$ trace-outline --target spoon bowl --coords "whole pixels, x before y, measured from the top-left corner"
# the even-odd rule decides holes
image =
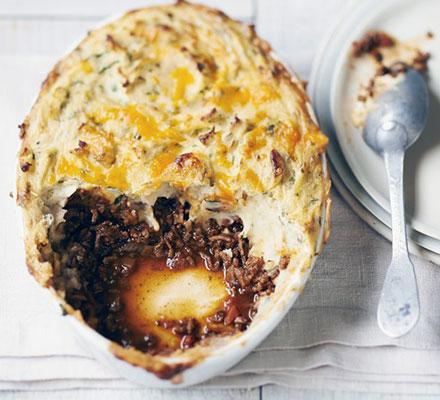
[[[410,146],[418,139],[426,124],[428,114],[429,102],[429,92],[424,78],[419,72],[412,68],[408,68],[404,76],[403,80],[393,87],[387,90],[377,99],[375,108],[371,110],[366,119],[363,133],[365,142],[377,153],[382,154],[385,149],[404,146],[404,150]],[[397,131],[397,124],[403,127],[406,134],[401,136],[392,133]]]

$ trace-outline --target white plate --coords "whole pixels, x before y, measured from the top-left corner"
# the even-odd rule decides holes
[[[358,82],[350,80],[350,71],[347,67],[347,61],[352,42],[362,36],[363,32],[372,29],[384,29],[402,40],[423,35],[429,30],[434,33],[434,38],[429,41],[433,55],[430,65],[431,70],[429,84],[432,93],[430,115],[428,126],[419,141],[409,150],[406,165],[406,195],[410,238],[416,244],[440,255],[440,214],[437,205],[440,194],[440,185],[435,184],[440,170],[440,107],[437,99],[440,95],[440,59],[434,55],[440,55],[440,25],[435,21],[440,21],[440,2],[436,0],[392,0],[385,2],[378,0],[370,0],[362,3],[355,2],[346,8],[322,44],[315,60],[310,81],[309,92],[322,129],[330,136],[329,157],[333,166],[339,177],[338,181],[345,186],[369,214],[386,227],[390,227],[387,181],[383,161],[364,144],[360,132],[351,125],[347,107],[353,95],[353,87],[357,88]]]
[[[363,80],[368,82],[369,78],[358,74],[356,70],[349,67],[351,49],[353,41],[360,38],[366,30],[383,30],[402,40],[406,40],[417,37],[425,37],[428,30],[434,33],[434,38],[422,40],[423,50],[431,52],[433,56],[429,63],[429,85],[431,93],[431,104],[428,125],[420,139],[407,152],[405,180],[407,213],[411,225],[422,233],[440,240],[440,214],[438,206],[440,195],[440,186],[435,183],[440,171],[440,106],[439,102],[440,92],[440,58],[435,56],[440,54],[440,2],[436,0],[396,0],[381,3],[381,7],[373,7],[374,13],[369,13],[345,39],[341,46],[341,55],[336,65],[333,83],[331,90],[331,110],[339,142],[346,159],[355,175],[370,195],[384,208],[389,212],[388,184],[383,160],[366,145],[362,137],[360,129],[355,128],[351,122],[352,108],[356,98],[359,85]]]

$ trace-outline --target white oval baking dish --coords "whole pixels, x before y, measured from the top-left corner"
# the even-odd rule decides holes
[[[329,223],[327,219],[329,215],[330,199],[322,203],[321,224],[314,256],[307,271],[297,269],[289,275],[289,281],[283,285],[283,295],[271,296],[265,299],[265,304],[261,304],[256,318],[245,332],[232,338],[224,346],[213,348],[210,354],[194,366],[185,370],[177,375],[172,379],[161,379],[152,373],[144,369],[117,358],[110,350],[112,342],[101,335],[87,325],[70,315],[64,317],[75,333],[79,342],[86,351],[118,375],[131,381],[147,387],[166,388],[187,387],[210,379],[224,372],[245,357],[265,339],[279,323],[290,309],[303,289],[320,252],[324,244],[325,232]],[[91,29],[96,29],[120,18],[123,13],[108,18]],[[325,177],[328,178],[328,172],[326,154],[321,156]],[[299,77],[285,64],[294,81],[299,83]],[[65,55],[69,53],[78,46],[79,41],[70,46]],[[179,357],[169,358],[169,364],[179,363]],[[307,103],[308,108],[316,123],[316,118],[313,112],[311,104]],[[275,54],[271,53],[272,57],[278,59]],[[51,296],[57,304],[57,299]]]

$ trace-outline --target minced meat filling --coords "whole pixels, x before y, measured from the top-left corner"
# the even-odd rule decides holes
[[[157,353],[162,351],[155,335],[130,329],[124,321],[124,303],[121,296],[125,280],[136,268],[138,260],[143,257],[166,258],[168,267],[175,270],[193,266],[200,258],[209,271],[223,271],[225,283],[230,296],[222,309],[207,318],[207,324],[203,327],[193,318],[177,321],[156,321],[157,325],[171,329],[173,334],[182,338],[181,347],[186,348],[209,336],[229,334],[247,328],[256,312],[256,300],[261,296],[271,294],[275,288],[274,280],[279,271],[268,272],[264,267],[264,259],[249,255],[250,245],[248,239],[242,236],[243,224],[238,216],[219,222],[213,218],[202,222],[189,220],[190,205],[180,203],[177,199],[159,197],[152,208],[160,227],[157,232],[139,217],[143,206],[123,195],[111,201],[98,189],[79,189],[66,200],[64,220],[61,227],[64,239],[60,242],[52,243],[55,258],[60,262],[54,262],[54,282],[56,289],[65,291],[65,299],[75,309],[80,310],[87,323],[106,337],[124,346],[133,346],[142,351]]]
[[[419,50],[413,58],[408,64],[398,60],[389,65],[385,65],[382,50],[384,48],[389,48],[397,46],[398,42],[385,32],[375,31],[367,32],[360,40],[353,43],[353,54],[355,58],[360,57],[366,54],[370,54],[377,62],[378,64],[374,78],[371,79],[367,87],[368,94],[370,97],[374,96],[376,82],[375,78],[381,76],[388,75],[395,77],[401,73],[406,73],[409,68],[413,68],[422,73],[426,73],[428,69],[428,62],[430,58],[430,53],[426,53]],[[367,99],[362,97],[358,99],[364,101]]]

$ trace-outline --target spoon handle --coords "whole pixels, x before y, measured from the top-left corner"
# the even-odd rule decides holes
[[[378,324],[382,331],[392,337],[402,336],[413,328],[419,318],[419,302],[417,284],[413,265],[409,258],[406,233],[403,188],[404,148],[387,151],[383,153],[388,176],[392,221],[392,242],[393,258],[386,275],[378,307]]]

